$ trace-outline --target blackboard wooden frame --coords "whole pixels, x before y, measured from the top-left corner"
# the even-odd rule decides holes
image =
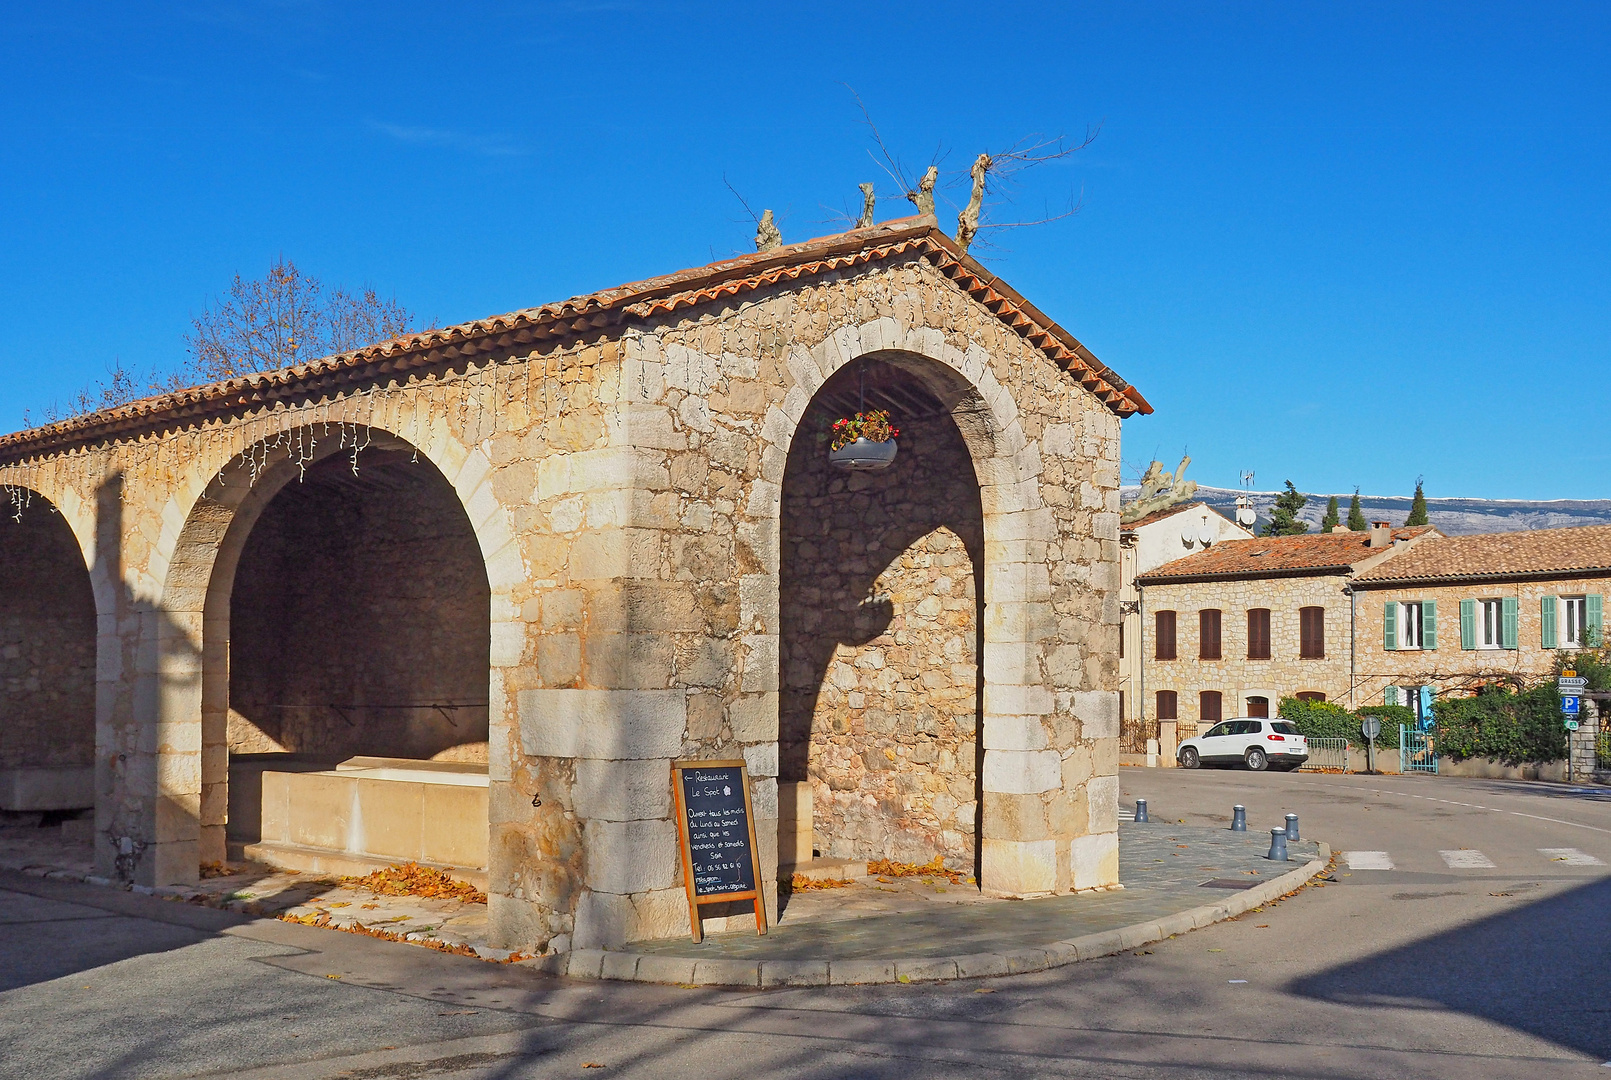
[[[701,905],[749,900],[753,902],[758,936],[765,935],[769,929],[761,890],[763,882],[756,839],[752,802],[746,762],[741,760],[678,760],[672,762],[672,784],[685,884],[688,899],[692,939],[697,944],[703,939]],[[683,771],[696,769],[734,768],[738,768],[743,791],[751,868],[751,880],[756,886],[752,890],[701,897],[696,891],[691,852],[688,810],[684,796]]]

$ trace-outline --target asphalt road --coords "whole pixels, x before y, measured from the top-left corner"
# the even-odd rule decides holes
[[[668,1077],[1384,1077],[1606,1076],[1611,1054],[1611,805],[1611,792],[1469,780],[1122,769],[1123,804],[1145,796],[1155,819],[1226,823],[1233,802],[1246,804],[1253,829],[1280,825],[1285,811],[1299,812],[1305,832],[1340,851],[1334,881],[1267,908],[1133,953],[1028,976],[940,984],[759,992],[572,982],[357,936],[235,916],[101,889],[0,875],[0,1077]]]

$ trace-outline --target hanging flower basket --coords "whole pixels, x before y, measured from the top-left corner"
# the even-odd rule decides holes
[[[872,410],[858,413],[854,417],[837,420],[832,424],[829,463],[836,468],[852,471],[866,471],[887,468],[895,461],[899,431],[890,424],[888,411]]]

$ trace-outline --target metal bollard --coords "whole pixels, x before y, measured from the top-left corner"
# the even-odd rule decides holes
[[[1146,799],[1137,799],[1135,805],[1135,814],[1134,819],[1136,823],[1149,823],[1147,804]]]
[[[1246,810],[1243,805],[1238,804],[1233,807],[1233,819],[1230,828],[1231,831],[1247,831]]]
[[[1271,845],[1267,858],[1272,861],[1288,861],[1287,840],[1287,831],[1283,828],[1271,828]]]
[[[1285,815],[1287,840],[1290,842],[1297,842],[1301,840],[1298,815],[1294,813],[1289,813]]]

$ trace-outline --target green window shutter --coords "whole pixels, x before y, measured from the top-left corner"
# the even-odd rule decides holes
[[[1603,606],[1601,594],[1588,594],[1585,598],[1585,646],[1597,647],[1603,643]]]
[[[1460,601],[1460,624],[1461,648],[1465,650],[1471,650],[1476,648],[1476,601],[1472,599],[1465,599]]]
[[[1431,600],[1422,602],[1423,628],[1423,634],[1422,649],[1427,650],[1435,650],[1437,646],[1437,635],[1436,602]]]
[[[1397,706],[1399,703],[1399,688],[1395,686],[1389,686],[1384,689],[1384,703],[1390,706]]]
[[[1383,644],[1384,650],[1392,651],[1397,649],[1396,619],[1397,611],[1397,603],[1389,601],[1384,606],[1384,629]]]
[[[1518,601],[1516,597],[1511,596],[1502,598],[1502,633],[1501,644],[1504,649],[1513,650],[1517,648],[1518,640]]]
[[[1541,647],[1545,649],[1556,649],[1558,645],[1557,616],[1557,598],[1553,596],[1542,596],[1541,603],[1542,630],[1541,635]]]

